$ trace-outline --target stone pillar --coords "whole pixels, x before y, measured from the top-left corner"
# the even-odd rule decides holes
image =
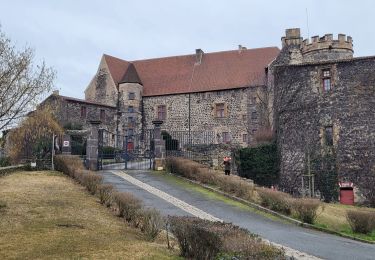
[[[98,170],[98,138],[99,126],[101,122],[102,121],[90,121],[91,127],[89,135],[87,141],[86,155],[87,165],[90,171],[91,170]]]
[[[71,154],[71,136],[68,134],[64,134],[62,138],[62,154],[69,155]]]
[[[154,167],[153,165],[154,170],[163,170],[165,167],[165,142],[162,138],[161,133],[161,126],[163,122],[162,120],[155,120],[152,122],[154,125],[154,155],[155,153]]]

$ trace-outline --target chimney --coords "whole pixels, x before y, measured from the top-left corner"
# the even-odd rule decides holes
[[[204,53],[202,49],[196,49],[196,63],[194,64],[200,65],[202,61],[203,55]]]
[[[248,48],[244,47],[246,46],[238,45],[238,50],[240,54],[242,50],[246,50]]]
[[[52,94],[56,96],[60,95],[59,94],[59,90],[53,90]]]

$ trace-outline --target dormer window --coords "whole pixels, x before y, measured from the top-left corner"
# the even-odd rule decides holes
[[[322,80],[323,88],[324,92],[328,92],[331,91],[332,87],[331,72],[331,70],[329,69],[323,69],[322,72]]]
[[[133,92],[129,92],[128,95],[128,99],[130,100],[134,100],[135,98],[135,93]]]

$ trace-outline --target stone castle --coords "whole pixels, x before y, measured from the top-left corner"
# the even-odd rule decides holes
[[[363,190],[367,189],[371,179],[374,185],[375,149],[375,57],[365,57],[353,58],[353,42],[351,37],[340,34],[336,40],[331,33],[322,37],[314,36],[310,42],[300,36],[300,29],[286,29],[286,35],[281,38],[282,49],[275,47],[248,49],[240,45],[237,50],[209,53],[205,53],[199,48],[193,55],[189,55],[132,61],[127,61],[107,55],[103,55],[96,73],[85,91],[85,100],[61,96],[56,93],[52,94],[45,102],[55,102],[59,109],[58,117],[61,123],[74,122],[84,123],[94,119],[100,119],[103,127],[116,134],[131,135],[152,127],[152,121],[156,119],[164,120],[163,129],[170,131],[213,131],[215,135],[214,143],[234,143],[243,147],[256,144],[256,135],[268,129],[275,131],[279,148],[281,169],[280,186],[292,192],[298,192],[302,175],[306,174],[309,163],[318,154],[329,154],[333,156],[336,163],[339,180],[343,179],[351,181]]]

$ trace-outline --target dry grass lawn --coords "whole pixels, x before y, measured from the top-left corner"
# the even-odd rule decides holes
[[[318,216],[316,222],[317,225],[331,229],[340,232],[346,233],[352,235],[356,235],[351,232],[349,224],[346,218],[346,212],[349,210],[358,210],[359,208],[360,207],[338,204],[340,203],[322,203],[323,207],[320,207],[318,211]],[[357,236],[365,239],[375,241],[375,230],[372,234],[364,235],[357,234]],[[367,211],[371,211],[375,212],[375,208],[360,208],[362,210]]]
[[[154,242],[147,242],[139,231],[126,225],[123,220],[115,216],[106,208],[100,205],[97,198],[87,193],[85,189],[77,184],[71,179],[57,172],[18,172],[13,174],[0,178],[0,201],[3,206],[0,209],[0,259],[67,259],[76,258],[95,259],[176,259],[178,252],[168,250],[162,238]]]

